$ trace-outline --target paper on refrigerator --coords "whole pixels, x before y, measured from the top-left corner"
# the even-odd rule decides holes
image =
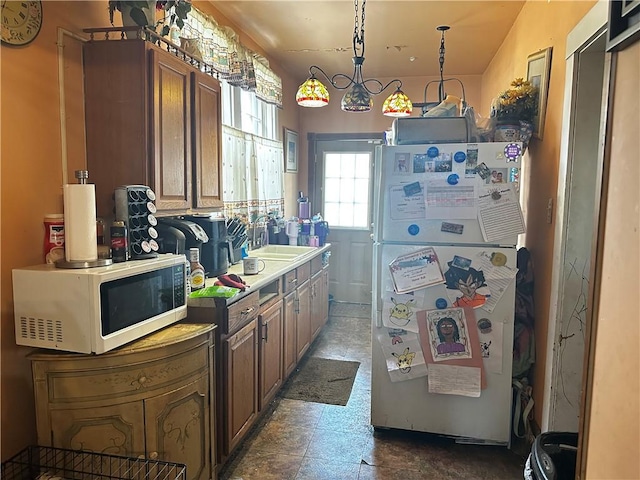
[[[415,333],[419,332],[415,312],[424,308],[425,296],[425,289],[416,291],[403,294],[398,294],[391,290],[387,290],[384,294],[383,299],[383,305],[381,314],[383,326],[390,328],[400,328]]]
[[[399,220],[422,219],[426,217],[422,182],[416,182],[408,183],[403,184],[391,185],[389,188],[389,202],[390,206],[389,211],[392,220]]]
[[[525,226],[523,217],[516,192],[513,183],[505,184],[483,185],[478,186],[478,219],[483,237],[486,242],[494,242],[509,237],[521,234],[525,232]]]
[[[427,374],[427,368],[426,364],[419,340],[418,334],[401,329],[386,328],[382,328],[378,330],[377,340],[381,345],[391,382],[403,381],[426,376]]]
[[[514,280],[517,274],[517,268],[507,265],[507,256],[500,252],[483,251],[478,254],[474,261],[477,266],[478,264],[478,269],[483,271],[486,282],[491,292],[491,296],[487,298],[485,304],[480,307],[490,313],[493,312],[496,306],[504,293]]]
[[[389,264],[390,273],[394,289],[396,293],[403,293],[415,291],[429,286],[444,283],[444,278],[438,260],[436,253],[433,247],[426,247],[419,250],[403,255],[399,256]]]
[[[457,395],[472,397],[480,397],[481,389],[481,369],[476,367],[470,367],[451,365],[433,364],[429,366],[428,385],[428,389],[430,393]]]
[[[473,219],[477,218],[477,210],[476,203],[477,199],[475,179],[460,179],[456,185],[450,185],[447,181],[447,177],[437,178],[439,179],[432,178],[425,182],[425,191],[424,196],[426,208],[426,219],[441,219],[445,220],[462,219]]]

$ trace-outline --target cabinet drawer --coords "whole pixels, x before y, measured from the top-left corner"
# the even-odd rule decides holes
[[[298,282],[295,269],[294,269],[284,274],[283,293],[287,293],[296,289]]]
[[[237,302],[231,304],[228,308],[227,328],[222,330],[225,335],[233,332],[254,318],[256,318],[259,312],[259,292],[257,291],[250,294]]]
[[[48,387],[49,403],[55,403],[62,402],[99,401],[103,402],[108,398],[121,400],[129,396],[148,395],[148,391],[180,383],[191,376],[200,375],[210,367],[208,345],[204,344],[192,350],[146,362],[134,362],[114,368],[105,365],[104,368],[81,368],[77,370],[61,371],[50,371],[45,376]]]
[[[308,262],[296,268],[297,282],[298,286],[302,284],[310,278],[311,274],[311,262]]]
[[[318,255],[312,259],[311,260],[311,273],[312,275],[318,272],[322,269],[322,255]]]

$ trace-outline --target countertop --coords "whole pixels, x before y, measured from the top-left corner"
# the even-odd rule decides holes
[[[245,281],[248,288],[244,291],[233,297],[228,299],[220,298],[188,298],[188,307],[205,308],[214,308],[226,300],[227,306],[241,299],[250,293],[254,292],[278,279],[282,275],[320,255],[329,250],[332,245],[328,243],[321,247],[309,247],[309,251],[301,254],[289,260],[276,260],[264,258],[265,266],[263,271],[258,274],[252,275],[244,275],[242,262],[230,266],[228,270],[227,274],[235,274],[241,277]],[[249,251],[249,256],[261,259],[260,254],[260,248]],[[213,285],[217,278],[207,278],[204,286],[209,286]]]

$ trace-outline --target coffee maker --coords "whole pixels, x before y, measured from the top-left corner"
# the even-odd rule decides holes
[[[158,243],[161,247],[159,253],[175,253],[188,255],[190,248],[198,248],[201,259],[203,251],[202,247],[209,239],[208,235],[200,225],[183,217],[159,217],[157,228],[159,236]]]
[[[208,241],[202,245],[200,260],[205,269],[207,277],[212,278],[227,273],[229,262],[229,256],[230,242],[228,236],[226,220],[220,217],[213,217],[206,215],[191,215],[184,218],[197,224],[204,230],[208,237]]]

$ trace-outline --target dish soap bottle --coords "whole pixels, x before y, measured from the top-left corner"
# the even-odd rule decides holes
[[[200,264],[199,259],[200,252],[198,248],[190,248],[190,277],[191,291],[195,291],[201,289],[205,287],[205,274],[204,267]]]

